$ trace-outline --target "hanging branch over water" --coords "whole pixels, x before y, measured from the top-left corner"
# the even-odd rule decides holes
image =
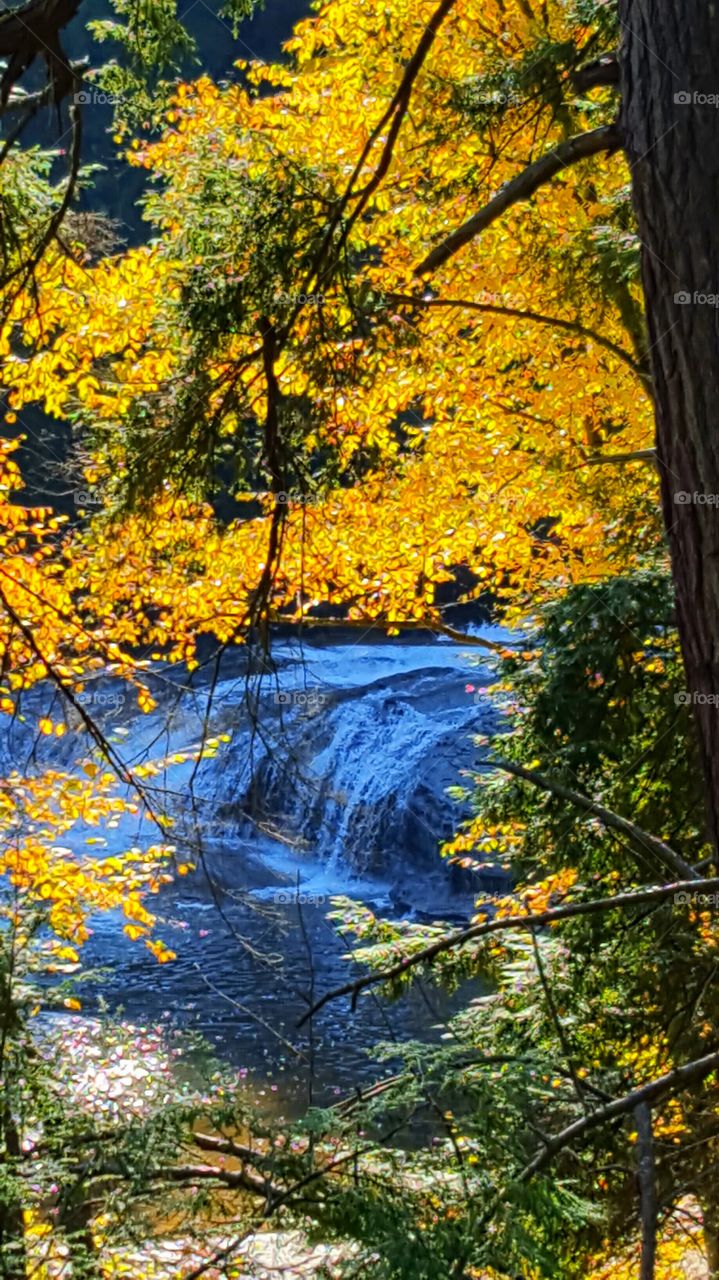
[[[529,932],[561,921],[608,911],[630,909],[635,906],[658,904],[680,892],[689,890],[694,893],[704,893],[719,889],[719,876],[706,879],[692,879],[629,891],[606,898],[572,903],[540,913],[509,916],[484,922],[447,934],[428,946],[405,957],[394,965],[371,973],[326,992],[314,1006],[297,1023],[301,1027],[309,1016],[331,1001],[347,995],[351,996],[353,1010],[362,991],[370,987],[402,978],[412,969],[431,962],[445,952],[455,950],[467,943],[497,933],[515,929]]]

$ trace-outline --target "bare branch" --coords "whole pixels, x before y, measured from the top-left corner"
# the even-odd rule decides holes
[[[198,1165],[171,1166],[154,1170],[151,1175],[152,1179],[167,1182],[191,1184],[203,1181],[214,1181],[231,1188],[247,1190],[255,1195],[272,1200],[286,1195],[285,1189],[274,1184],[257,1174],[246,1168],[232,1170],[217,1166],[196,1164]]]
[[[255,1164],[260,1163],[266,1157],[263,1153],[229,1138],[215,1136],[193,1131],[191,1137],[191,1142],[202,1150],[225,1155],[229,1155],[241,1160]]]
[[[519,646],[512,642],[495,642],[482,637],[471,635],[442,622],[437,622],[433,624],[428,624],[427,629],[436,634],[440,634],[459,643],[469,646],[479,646],[500,655],[511,649]]]
[[[424,276],[434,272],[463,247],[491,225],[515,204],[530,199],[539,188],[550,181],[566,168],[582,160],[602,153],[611,154],[620,149],[623,140],[616,123],[577,135],[563,142],[532,163],[510,181],[477,213],[443,240],[416,269],[416,276]]]
[[[605,808],[597,802],[535,771],[508,761],[499,760],[490,762],[502,770],[560,798],[577,807],[585,810],[597,817],[605,827],[619,832],[652,853],[668,869],[685,880],[699,879],[699,875],[694,868],[669,846],[626,819]]]
[[[424,623],[418,620],[406,621],[386,622],[379,618],[364,618],[346,619],[303,616],[301,626],[305,629],[311,628],[362,629],[366,634],[375,629],[386,630],[389,626],[398,631],[426,631],[433,635],[442,635],[468,647],[480,647],[496,654],[501,655],[513,649],[526,648],[526,644],[512,641],[492,641],[483,637],[464,632],[438,619],[431,619]],[[278,617],[271,620],[279,622],[284,620]]]

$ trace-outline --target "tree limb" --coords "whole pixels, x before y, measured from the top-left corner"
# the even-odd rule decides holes
[[[616,52],[611,52],[601,56],[572,73],[570,79],[573,88],[580,93],[584,93],[594,88],[610,86],[617,87],[620,82],[619,60]]]
[[[343,230],[341,242],[345,244],[351,228],[360,216],[372,195],[378,188],[389,169],[395,144],[408,109],[415,82],[433,45],[440,28],[454,7],[457,0],[442,0],[431,17],[412,56],[406,65],[401,81],[385,113],[373,130],[356,165],[347,188],[345,200],[358,196],[358,201]],[[354,192],[354,185],[375,142],[390,121],[391,122],[378,164],[370,180],[359,192]]]
[[[32,0],[29,4],[13,10],[8,10],[0,16],[0,55],[9,55],[9,61],[4,71],[0,87],[0,105],[5,106],[12,87],[23,73],[31,66],[37,56],[42,56],[47,64],[49,82],[54,88],[55,100],[59,100],[72,84],[72,75],[67,79],[68,63],[59,41],[59,33],[74,17],[83,0]]]
[[[647,849],[668,869],[685,880],[698,880],[699,876],[693,867],[669,846],[626,819],[605,808],[597,802],[535,771],[508,761],[499,760],[491,762],[493,766],[556,796],[579,808],[584,809],[598,818],[605,827],[619,832]]]
[[[322,284],[327,274],[331,274],[332,266],[341,245],[345,244],[352,226],[363,211],[372,194],[381,183],[390,166],[395,145],[403,122],[408,110],[415,82],[427,58],[442,24],[454,8],[456,0],[441,0],[431,16],[411,57],[405,66],[400,82],[387,108],[370,133],[339,201],[330,219],[316,258],[309,270],[301,289],[302,294],[313,292],[313,281]],[[387,136],[374,174],[361,189],[356,190],[355,186],[375,145],[389,124]],[[335,245],[335,234],[352,199],[357,201],[342,230],[339,245]],[[288,331],[304,305],[298,303],[288,324]],[[327,257],[332,257],[328,268],[325,264]]]
[[[422,949],[404,957],[395,964],[385,969],[376,971],[327,992],[299,1019],[298,1027],[330,1001],[347,995],[351,995],[353,1010],[361,992],[367,988],[405,976],[413,968],[430,962],[443,953],[492,934],[514,929],[530,931],[565,920],[611,910],[630,908],[636,905],[657,904],[682,891],[703,892],[719,889],[719,876],[702,880],[691,879],[664,885],[629,891],[608,898],[572,903],[536,914],[517,915],[493,919],[445,935]]]
[[[580,466],[620,465],[628,462],[639,461],[648,461],[656,464],[656,451],[653,447],[646,449],[617,454],[599,455],[587,459]]]
[[[502,187],[489,203],[443,240],[416,269],[416,276],[425,276],[435,271],[469,242],[485,230],[515,204],[530,199],[540,187],[546,184],[566,168],[582,160],[601,153],[612,154],[622,147],[621,133],[616,123],[577,135],[561,143],[532,163]]]
[[[347,619],[304,616],[301,621],[302,628],[364,629],[366,635],[372,630],[390,628],[400,631],[425,631],[435,636],[442,635],[460,644],[470,647],[480,647],[499,655],[516,648],[523,648],[527,646],[514,641],[492,641],[483,637],[464,632],[438,619],[433,619],[424,623],[418,620],[403,622],[398,621],[389,623],[380,619]],[[271,621],[277,625],[286,620],[276,616]]]
[[[268,1158],[267,1154],[237,1142],[233,1139],[196,1132],[193,1132],[191,1138],[192,1143],[201,1149],[215,1153],[232,1156],[243,1161],[257,1164]]]
[[[524,1182],[547,1165],[556,1154],[589,1131],[647,1105],[654,1103],[668,1095],[676,1094],[691,1085],[701,1081],[719,1068],[719,1052],[714,1052],[701,1058],[678,1067],[638,1088],[619,1099],[614,1100],[572,1123],[555,1136],[548,1138],[544,1149],[520,1172],[519,1181]]]
[[[639,365],[629,351],[596,331],[577,322],[558,317],[553,317],[531,310],[487,303],[481,303],[462,299],[416,298],[411,295],[391,293],[385,296],[393,302],[427,308],[459,308],[471,311],[521,319],[559,329],[591,340],[608,351],[628,366],[640,379],[647,390],[652,394],[651,379],[649,373]]]
[[[0,108],[0,117],[19,111],[27,111],[33,115],[41,107],[51,102],[54,95],[54,85],[49,81],[41,90],[31,93],[17,91],[9,97],[5,105]],[[89,70],[89,59],[85,58],[69,64],[73,76],[80,77]]]
[[[657,1206],[653,1127],[651,1106],[645,1101],[636,1107],[635,1116],[638,1138],[638,1156],[637,1175],[640,1192],[640,1212],[642,1227],[642,1249],[639,1280],[654,1280],[655,1274],[657,1235]]]
[[[218,1166],[197,1164],[162,1167],[153,1170],[150,1176],[152,1180],[183,1184],[191,1184],[203,1181],[217,1182],[230,1188],[245,1190],[254,1195],[268,1198],[272,1201],[286,1195],[285,1188],[279,1186],[245,1168],[234,1170],[226,1169]]]

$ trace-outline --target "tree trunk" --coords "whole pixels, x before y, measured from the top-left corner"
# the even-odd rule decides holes
[[[704,1242],[708,1271],[709,1280],[719,1280],[719,1206],[716,1202],[715,1197],[709,1196],[701,1196],[701,1202],[704,1233]]]
[[[655,384],[657,448],[664,515],[670,547],[677,600],[678,624],[686,672],[687,701],[691,700],[698,728],[706,781],[709,837],[719,851],[719,307],[719,11],[714,0],[617,0],[622,27],[621,72],[623,138],[632,172],[633,196],[641,241],[649,341]]]
[[[0,1280],[24,1280],[27,1274],[26,1265],[24,1216],[21,1202],[14,1192],[13,1179],[17,1172],[17,1166],[22,1154],[20,1140],[14,1120],[8,1108],[4,1108],[0,1120],[0,1166],[6,1166],[1,1172],[6,1176],[0,1199]]]

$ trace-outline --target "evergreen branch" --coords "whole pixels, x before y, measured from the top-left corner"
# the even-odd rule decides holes
[[[643,830],[630,821],[605,808],[597,802],[535,771],[509,761],[499,760],[491,763],[502,770],[593,814],[606,828],[617,831],[648,850],[670,871],[686,880],[699,880],[699,873],[667,844]]]
[[[434,942],[387,968],[373,972],[328,991],[302,1017],[297,1024],[300,1028],[306,1020],[329,1002],[347,995],[351,996],[353,1011],[362,990],[406,976],[410,970],[434,960],[441,954],[492,934],[512,930],[530,931],[566,920],[612,910],[626,909],[647,904],[658,904],[677,893],[690,890],[696,893],[719,889],[719,877],[704,879],[692,879],[620,893],[607,898],[572,903],[535,914],[525,914],[498,918],[446,934]]]

